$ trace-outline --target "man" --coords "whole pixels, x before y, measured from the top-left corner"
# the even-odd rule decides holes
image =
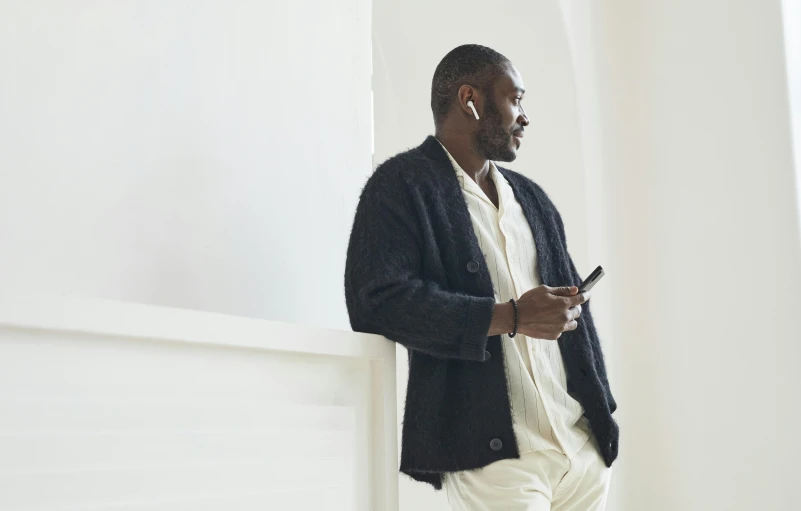
[[[603,510],[605,505],[611,466],[618,452],[618,427],[611,415],[617,408],[608,383],[599,340],[586,302],[590,293],[578,293],[579,276],[568,253],[562,218],[543,190],[531,180],[493,162],[514,160],[529,122],[522,105],[525,92],[521,76],[508,59],[487,47],[465,44],[446,54],[434,73],[431,96],[436,132],[420,146],[391,158],[376,169],[361,192],[348,248],[345,275],[345,294],[352,329],[380,334],[408,348],[409,374],[402,438],[401,471],[440,490],[444,485],[453,510]]]

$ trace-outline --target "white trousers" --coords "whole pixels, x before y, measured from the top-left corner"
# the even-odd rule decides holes
[[[525,453],[518,459],[500,460],[480,469],[444,474],[443,481],[452,511],[601,511],[605,509],[612,469],[606,467],[598,451],[593,434],[580,450],[571,459],[556,450],[548,450]]]

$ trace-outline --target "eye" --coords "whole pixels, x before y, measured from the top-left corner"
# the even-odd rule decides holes
[[[522,99],[524,99],[520,96],[519,96],[515,98],[516,102],[516,104],[519,104]]]

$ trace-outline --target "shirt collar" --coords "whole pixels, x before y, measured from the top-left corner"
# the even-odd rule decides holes
[[[439,140],[438,141],[447,155],[456,173],[463,190],[470,192],[485,200],[489,203],[494,206],[483,190],[461,167],[444,145]],[[506,196],[506,190],[507,184],[501,173],[498,170],[494,162],[489,160],[489,171],[490,177],[496,185],[500,200]]]

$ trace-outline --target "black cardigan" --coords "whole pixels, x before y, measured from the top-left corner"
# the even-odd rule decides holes
[[[512,426],[512,414],[499,335],[487,337],[495,302],[493,287],[456,174],[444,150],[434,137],[428,137],[421,146],[390,158],[375,170],[362,190],[349,241],[344,280],[346,302],[352,330],[380,334],[407,347],[409,355],[409,375],[404,415],[400,471],[441,489],[441,473],[479,468],[498,460],[520,457]],[[558,342],[567,374],[567,391],[583,406],[607,467],[617,458],[619,429],[611,414],[617,409],[607,379],[601,348],[588,303],[584,306],[577,330],[563,333]],[[568,253],[563,223],[553,203],[539,186],[521,174],[499,167],[522,207],[535,239],[541,283],[552,286],[580,285],[581,279]]]

